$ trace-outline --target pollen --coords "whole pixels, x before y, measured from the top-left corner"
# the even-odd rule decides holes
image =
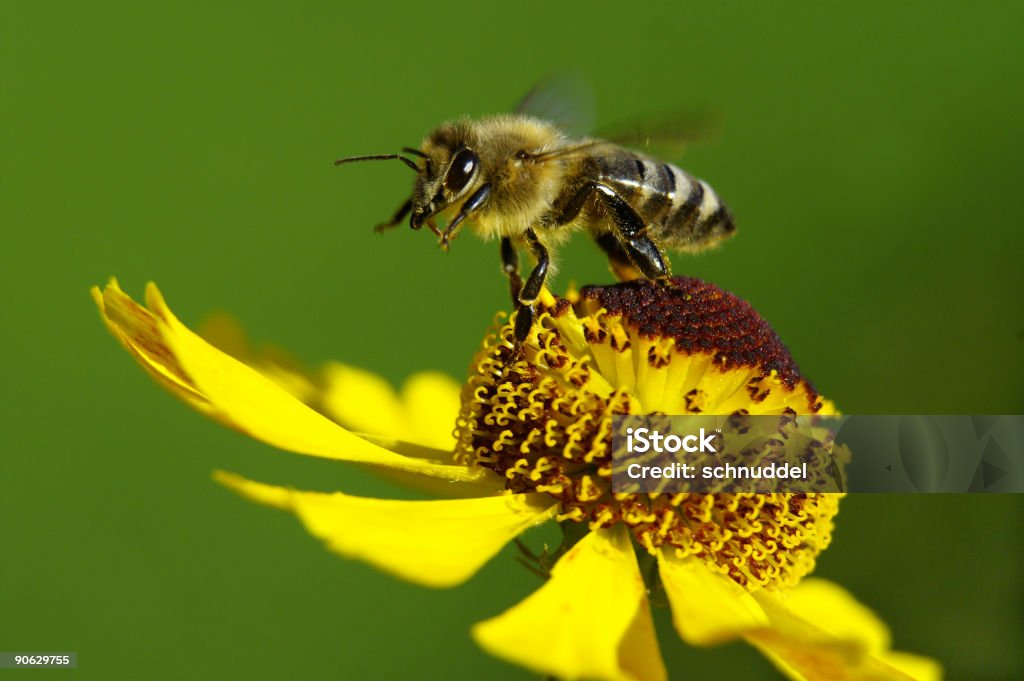
[[[653,554],[660,550],[674,550],[679,557],[695,556],[750,590],[792,586],[813,569],[816,557],[829,543],[840,494],[807,493],[799,494],[648,494],[612,493],[611,418],[616,415],[681,414],[824,414],[832,409],[805,379],[773,330],[746,302],[708,283],[678,276],[665,283],[639,281],[603,287],[588,287],[566,298],[542,297],[532,331],[520,349],[514,346],[512,325],[499,319],[471,366],[456,427],[458,460],[487,468],[502,476],[509,492],[541,492],[559,500],[559,522],[586,523],[591,530],[624,523],[642,548]]]

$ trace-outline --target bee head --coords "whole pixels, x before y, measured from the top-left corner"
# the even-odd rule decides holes
[[[414,186],[410,224],[413,229],[420,229],[425,221],[443,211],[468,195],[480,175],[480,158],[466,126],[457,123],[444,125],[430,134],[423,143],[423,150],[409,150],[424,158],[424,164]]]

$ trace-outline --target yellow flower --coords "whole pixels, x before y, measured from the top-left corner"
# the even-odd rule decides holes
[[[650,615],[649,588],[664,589],[678,634],[689,643],[706,646],[742,637],[762,651],[782,672],[794,679],[938,679],[940,667],[929,659],[892,651],[885,625],[840,587],[820,579],[804,579],[829,541],[840,494],[614,494],[610,487],[610,423],[612,414],[805,414],[834,412],[800,373],[773,331],[744,301],[696,279],[676,278],[669,287],[640,282],[587,289],[564,300],[543,294],[538,319],[521,352],[514,352],[508,323],[486,337],[460,393],[453,381],[435,373],[413,376],[398,395],[379,377],[336,363],[309,377],[269,358],[253,356],[221,330],[217,347],[178,322],[153,284],[146,289],[147,310],[126,296],[115,282],[92,293],[110,330],[160,384],[201,412],[270,445],[301,454],[365,464],[449,498],[425,501],[401,501],[293,490],[218,472],[217,480],[254,501],[291,512],[333,551],[429,587],[461,584],[523,530],[555,518],[577,542],[555,558],[546,583],[523,602],[472,629],[473,638],[488,652],[541,673],[568,679],[654,680],[667,678]],[[646,584],[637,557],[657,565],[656,576]]]

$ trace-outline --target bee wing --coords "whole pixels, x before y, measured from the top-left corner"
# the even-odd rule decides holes
[[[549,121],[557,125],[567,133],[574,136],[585,136],[592,130],[594,122],[595,101],[592,89],[579,73],[570,72],[551,75],[537,83],[523,98],[515,108],[515,113],[528,115]]]
[[[679,158],[691,146],[714,139],[720,130],[722,116],[718,113],[710,110],[690,108],[681,109],[633,118],[597,131],[594,136],[620,146],[629,148],[669,161]]]

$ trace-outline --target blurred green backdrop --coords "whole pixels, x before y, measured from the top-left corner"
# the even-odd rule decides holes
[[[408,191],[409,173],[397,164],[334,169],[333,158],[411,145],[444,118],[505,110],[542,75],[577,66],[595,85],[602,123],[695,102],[725,113],[719,141],[691,152],[681,164],[713,183],[738,216],[739,236],[713,255],[674,259],[677,271],[708,278],[750,300],[780,333],[809,377],[848,413],[1021,413],[1024,409],[1024,233],[1017,204],[1022,176],[1022,5],[864,2],[842,9],[817,4],[675,3],[643,8],[542,3],[464,4],[301,2],[201,3],[9,3],[0,4],[0,195],[4,393],[0,487],[0,650],[75,650],[80,669],[36,674],[58,678],[532,678],[477,651],[467,635],[470,624],[511,606],[537,586],[507,551],[464,587],[441,593],[407,585],[327,553],[288,516],[243,502],[209,481],[215,466],[274,482],[368,494],[399,493],[363,472],[283,454],[205,421],[156,388],[103,330],[86,291],[114,274],[134,294],[156,279],[183,320],[194,323],[212,310],[229,310],[260,340],[273,340],[310,364],[337,357],[398,380],[421,368],[439,368],[459,378],[506,293],[495,246],[463,237],[446,258],[424,233],[370,231]],[[1021,679],[1024,507],[1021,497],[861,497],[848,499],[818,573],[844,584],[890,622],[897,647],[941,658],[952,678]],[[777,678],[768,664],[742,644],[701,651],[681,645],[661,612],[662,648],[675,678]],[[598,250],[581,237],[564,250],[556,288],[609,279]]]

